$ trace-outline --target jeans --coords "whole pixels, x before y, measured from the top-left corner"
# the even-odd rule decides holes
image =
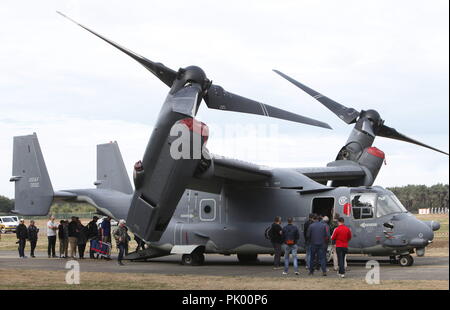
[[[78,250],[79,258],[84,258],[84,254],[86,246],[86,243],[84,243],[76,245],[78,246]]]
[[[67,257],[68,255],[68,248],[69,240],[67,239],[59,239],[59,249],[60,257],[65,256],[63,257]]]
[[[298,264],[297,253],[298,247],[295,243],[294,245],[285,245],[284,270],[286,272],[288,271],[289,265],[289,257],[291,253],[293,257],[294,272],[298,272]]]
[[[338,262],[338,257],[336,247],[337,246],[333,245],[333,265],[335,270],[338,270],[339,267]],[[346,270],[347,268],[347,264],[346,257],[345,255],[344,266]]]
[[[30,256],[34,256],[34,252],[37,244],[37,239],[33,240],[28,240],[30,241],[30,245],[31,249],[30,252]]]
[[[24,257],[25,256],[24,251],[26,243],[26,239],[22,238],[23,239],[19,239],[18,246],[19,255],[20,257]]]
[[[308,269],[310,268],[311,258],[311,245],[309,244],[304,245],[306,246],[306,258],[305,256],[306,265]]]
[[[55,248],[56,244],[56,235],[54,236],[48,236],[48,256],[52,255],[54,257],[56,256],[56,252]]]
[[[119,250],[118,261],[121,262],[126,251],[127,246],[125,244],[121,243],[119,243],[118,246]]]
[[[339,274],[345,274],[345,264],[346,256],[348,252],[348,248],[340,247],[336,247],[336,253],[337,251],[339,270]]]
[[[316,255],[321,266],[322,272],[326,272],[326,256],[325,249],[323,245],[311,245],[311,253],[310,264],[309,269],[312,274],[314,270],[314,264]]]
[[[279,267],[280,265],[280,260],[282,248],[280,243],[272,242],[272,243],[274,250],[274,267]]]

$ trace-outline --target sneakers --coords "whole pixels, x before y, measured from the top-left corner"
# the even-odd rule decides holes
[[[328,273],[324,272],[323,271],[322,276],[327,276],[327,274]]]
[[[282,275],[287,275],[288,273],[284,271],[283,271]]]
[[[299,272],[295,272],[295,275],[298,276],[299,276]]]
[[[275,266],[274,265],[273,270],[279,270],[283,268],[284,267],[281,267],[277,266],[279,267]]]
[[[345,278],[345,274],[340,274],[340,276],[339,274],[340,278]]]

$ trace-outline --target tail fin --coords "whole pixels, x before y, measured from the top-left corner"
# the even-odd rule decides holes
[[[97,180],[95,184],[99,189],[111,189],[128,194],[133,194],[133,189],[124,164],[117,142],[110,142],[112,143],[101,144],[97,145]]]
[[[14,137],[13,150],[13,177],[9,180],[15,183],[15,208],[13,212],[24,215],[47,215],[52,202],[54,193],[38,140],[36,133],[31,134],[33,135],[19,136]]]

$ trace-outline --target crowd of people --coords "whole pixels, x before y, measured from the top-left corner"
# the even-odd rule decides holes
[[[86,246],[89,242],[89,258],[93,259],[100,258],[110,259],[109,255],[105,255],[99,256],[95,250],[95,242],[100,241],[111,246],[111,218],[107,217],[103,219],[99,226],[97,223],[99,219],[96,215],[92,219],[87,225],[83,225],[78,217],[73,216],[70,221],[66,220],[61,220],[57,223],[54,216],[50,216],[46,226],[46,232],[48,244],[47,250],[48,258],[57,258],[56,251],[56,244],[59,239],[59,258],[77,258],[77,252],[79,259],[85,259]],[[19,254],[20,258],[28,258],[25,254],[25,250],[27,239],[30,243],[30,257],[35,258],[35,250],[38,239],[39,228],[36,227],[34,220],[30,220],[29,227],[26,226],[24,219],[20,219],[20,222],[16,229],[16,234]],[[128,230],[125,224],[125,220],[119,220],[119,226],[113,233],[119,253],[118,259],[119,265],[123,265],[122,261],[124,256],[128,253],[128,245],[131,238],[128,234]],[[135,235],[138,250],[140,248],[145,249],[145,243]]]
[[[333,260],[334,270],[338,272],[339,277],[344,278],[347,268],[346,257],[348,250],[348,243],[352,237],[351,231],[345,224],[345,220],[337,214],[331,222],[328,217],[310,213],[308,221],[304,225],[304,235],[306,255],[305,260],[309,275],[313,275],[315,270],[322,269],[322,276],[327,276],[327,265],[326,254],[330,247],[333,254]],[[59,240],[59,258],[76,258],[77,252],[79,259],[84,259],[87,244],[89,241],[89,257],[92,259],[100,257],[96,254],[94,242],[99,241],[111,245],[111,217],[104,218],[100,225],[96,224],[99,219],[96,215],[87,225],[83,225],[78,217],[72,217],[70,222],[66,220],[61,220],[58,225],[52,215],[47,223],[48,257],[56,258],[56,241]],[[281,226],[281,217],[277,216],[269,229],[268,234],[274,249],[274,269],[281,269],[280,265],[281,255],[284,247],[284,268],[283,275],[287,275],[290,262],[290,255],[293,259],[293,266],[295,275],[299,275],[298,259],[297,255],[300,236],[299,228],[293,224],[293,218],[288,218],[285,227]],[[27,228],[23,219],[21,219],[16,231],[19,255],[22,258],[27,258],[25,251],[26,240],[30,241],[30,256],[35,257],[34,253],[38,238],[39,228],[36,227],[35,223],[32,219]],[[119,265],[123,265],[122,260],[128,252],[130,237],[124,220],[119,220],[119,226],[113,233],[119,253],[118,258]],[[145,243],[135,235],[137,246],[136,250],[145,249]],[[110,259],[109,255],[103,256],[103,258]]]
[[[333,260],[334,270],[337,271],[339,277],[344,278],[346,270],[348,271],[346,260],[346,256],[348,252],[348,243],[352,237],[351,231],[345,224],[345,220],[337,214],[330,224],[328,217],[310,213],[308,221],[304,225],[304,235],[306,255],[305,259],[306,263],[306,268],[309,272],[308,275],[313,275],[315,270],[322,269],[322,276],[327,276],[327,262],[326,255],[330,244],[333,255]],[[293,218],[287,218],[287,226],[281,227],[281,218],[277,216],[269,230],[269,237],[272,243],[274,250],[274,269],[281,269],[280,264],[280,260],[283,248],[284,246],[284,268],[283,275],[287,275],[290,262],[290,255],[293,259],[293,266],[295,275],[299,275],[298,260],[297,254],[298,250],[298,242],[300,238],[300,233],[298,227],[293,224]]]

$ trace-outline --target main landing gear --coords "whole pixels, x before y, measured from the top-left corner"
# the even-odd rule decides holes
[[[414,261],[413,257],[409,254],[406,255],[401,255],[398,257],[394,256],[390,256],[390,263],[393,264],[398,264],[403,267],[413,266]]]
[[[182,265],[187,265],[196,266],[203,265],[205,258],[204,254],[202,253],[194,252],[190,254],[183,254],[182,257],[182,262],[181,260]]]

